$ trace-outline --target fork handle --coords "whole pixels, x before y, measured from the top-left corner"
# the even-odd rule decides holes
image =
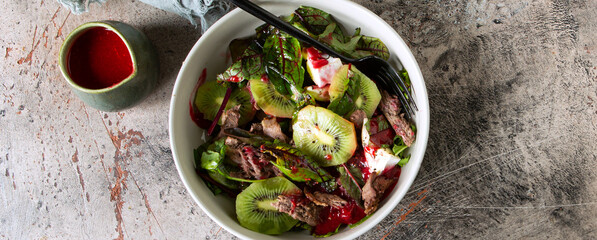
[[[302,31],[287,23],[271,13],[248,0],[229,0],[237,6],[252,15],[298,39],[300,41],[307,43],[324,52],[331,56],[339,58],[345,62],[354,62],[354,60],[346,57],[340,54],[335,51],[330,47],[316,40]]]

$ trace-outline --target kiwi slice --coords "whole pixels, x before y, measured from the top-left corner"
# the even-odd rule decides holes
[[[198,88],[194,104],[200,112],[204,114],[204,118],[208,120],[213,120],[215,117],[221,105],[226,93],[227,88],[219,84],[215,81],[207,81]],[[239,125],[243,125],[252,119],[255,113],[256,112],[251,103],[251,94],[245,89],[235,88],[232,92],[225,108],[227,110],[238,105],[241,105],[240,110],[240,114]],[[219,125],[223,124],[222,119],[220,119],[218,123]]]
[[[371,118],[380,102],[381,98],[380,92],[376,85],[372,80],[362,73],[355,68],[355,76],[359,76],[359,80],[358,82],[360,91],[358,95],[354,101],[356,108],[355,110],[362,110],[366,113],[368,118]]]
[[[306,93],[310,95],[311,95],[312,98],[318,101],[320,101],[329,102],[330,100],[329,92],[328,91],[328,87],[318,88],[320,87],[314,86],[308,86],[304,88]]]
[[[381,99],[381,95],[375,83],[369,78],[354,66],[348,65],[343,65],[338,71],[333,78],[329,88],[329,93],[331,101],[344,95],[348,89],[350,84],[356,84],[352,93],[353,94],[352,98],[355,106],[355,110],[363,110],[366,114],[368,118],[371,118],[377,107]]]
[[[275,177],[258,182],[253,183],[239,194],[236,199],[236,212],[238,220],[242,226],[248,229],[262,233],[274,235],[280,234],[289,230],[299,222],[286,213],[280,212],[271,204],[277,201],[279,195],[291,195],[299,193],[301,190],[289,180],[283,177]]]
[[[256,103],[265,113],[278,117],[291,118],[297,109],[297,105],[289,98],[281,94],[276,91],[274,85],[268,82],[263,81],[259,79],[251,79],[250,82],[250,86],[251,92]]]
[[[313,158],[323,167],[339,165],[348,161],[355,151],[357,146],[356,135],[353,123],[345,119],[333,112],[325,108],[310,105],[300,110],[293,125],[293,139],[297,148]]]
[[[331,83],[328,89],[331,101],[335,100],[337,98],[341,97],[345,93],[348,88],[348,86],[349,82],[354,75],[354,71],[349,72],[349,65],[343,65],[336,73],[332,79]],[[354,66],[350,66],[351,70],[357,69]]]

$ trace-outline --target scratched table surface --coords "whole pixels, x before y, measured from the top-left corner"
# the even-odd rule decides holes
[[[427,84],[431,109],[431,128],[427,152],[417,178],[406,196],[386,219],[359,239],[439,239],[443,238],[532,239],[597,239],[597,1],[522,0],[486,1],[429,1],[359,0],[358,2],[382,17],[405,39],[419,63]],[[201,32],[178,16],[132,0],[112,0],[103,5],[92,4],[89,14],[74,15],[54,1],[4,1],[0,14],[1,79],[0,88],[0,239],[232,239],[236,238],[216,224],[194,203],[178,176],[169,147],[167,116],[172,88],[182,62]],[[57,67],[58,51],[67,34],[83,22],[104,19],[119,20],[129,23],[145,32],[157,48],[161,63],[159,86],[145,101],[131,109],[115,113],[101,112],[84,105],[69,89]]]

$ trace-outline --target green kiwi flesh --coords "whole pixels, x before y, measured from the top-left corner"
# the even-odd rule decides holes
[[[318,101],[327,102],[331,101],[330,100],[330,98],[327,87],[323,88],[320,88],[312,86],[308,86],[304,88],[306,93],[310,95],[311,95],[312,98]]]
[[[289,180],[283,177],[275,177],[258,182],[253,183],[239,194],[236,199],[236,210],[237,218],[241,226],[251,230],[266,234],[275,235],[283,233],[289,230],[299,222],[286,213],[280,212],[271,204],[276,202],[279,195],[293,195],[301,192],[301,190]]]
[[[381,95],[375,83],[369,78],[354,66],[350,66],[350,70],[348,65],[343,65],[338,71],[333,78],[329,88],[329,94],[332,101],[338,97],[342,97],[348,88],[349,81],[355,81],[357,96],[353,96],[355,108],[354,110],[363,110],[366,114],[368,118],[371,118],[377,107],[381,99]]]
[[[251,92],[256,103],[266,114],[278,117],[286,118],[290,118],[293,116],[294,112],[298,110],[296,104],[289,98],[277,92],[272,84],[268,82],[265,82],[259,79],[253,79],[249,81],[250,85]]]
[[[342,97],[342,96],[348,88],[348,84],[350,80],[350,77],[352,77],[348,75],[353,73],[349,73],[349,65],[343,65],[336,73],[332,79],[328,90],[329,92],[330,100],[332,101],[337,98]],[[353,66],[352,65],[351,70],[355,67]]]
[[[198,88],[194,104],[200,112],[204,114],[204,118],[208,120],[213,120],[215,117],[221,105],[226,93],[227,88],[219,84],[215,81],[207,81]],[[239,112],[240,114],[239,125],[244,125],[253,118],[255,111],[250,101],[251,97],[250,93],[245,89],[235,88],[232,92],[225,108],[227,110],[238,105],[241,105]],[[220,125],[223,123],[221,118],[218,123]]]
[[[313,158],[323,167],[341,165],[350,159],[357,147],[356,135],[353,123],[345,119],[333,112],[325,108],[310,105],[300,110],[293,125],[293,139],[297,148]]]

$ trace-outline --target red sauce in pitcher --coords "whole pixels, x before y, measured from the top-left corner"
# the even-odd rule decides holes
[[[134,71],[132,58],[126,45],[120,36],[113,31],[103,27],[95,27],[88,30],[82,34],[75,40],[70,49],[68,57],[68,72],[72,80],[77,84],[82,87],[90,89],[99,89],[111,87],[116,85],[131,75]]]

